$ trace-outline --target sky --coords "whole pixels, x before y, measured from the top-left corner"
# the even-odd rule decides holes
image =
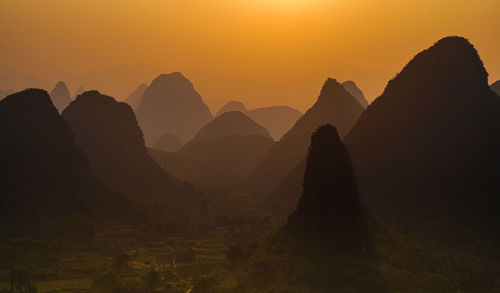
[[[267,0],[4,0],[0,2],[0,89],[35,87],[51,90],[59,80],[65,81],[73,94],[80,85],[87,89],[97,89],[122,101],[141,83],[149,84],[160,73],[182,72],[194,85],[213,112],[229,100],[240,100],[250,108],[274,105],[288,105],[304,111],[314,103],[325,80],[330,77],[343,81],[352,79],[363,90],[369,102],[381,94],[388,80],[395,76],[412,57],[441,38],[450,35],[465,36],[475,45],[490,75],[490,83],[500,78],[500,1],[494,0]]]

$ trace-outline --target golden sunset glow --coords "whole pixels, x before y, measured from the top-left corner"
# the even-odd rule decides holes
[[[242,100],[250,107],[278,104],[286,104],[304,110],[313,103],[326,77],[354,80],[371,100],[381,93],[387,81],[395,75],[413,55],[445,35],[461,35],[470,39],[479,51],[490,74],[490,81],[500,79],[500,39],[498,35],[498,17],[500,10],[500,2],[496,0],[468,1],[462,0],[424,1],[369,0],[190,0],[102,1],[98,0],[78,1],[49,0],[45,1],[20,0],[0,2],[0,88],[42,87],[50,90],[58,80],[65,80],[73,93],[80,85],[87,89],[95,88],[123,100],[141,82],[149,83],[157,74],[181,71],[190,79],[213,111],[229,100]]]

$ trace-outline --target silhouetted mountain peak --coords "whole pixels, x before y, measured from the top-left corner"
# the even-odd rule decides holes
[[[70,94],[68,88],[64,82],[63,81],[59,81],[54,88],[50,93],[50,96],[54,105],[58,110],[60,112],[62,112],[66,106],[70,103]]]
[[[173,86],[171,85],[179,86],[183,86],[189,88],[194,88],[193,84],[181,73],[179,72],[172,72],[174,73],[166,74],[161,74],[156,78],[152,82],[151,86],[155,85],[162,86]]]
[[[339,134],[335,127],[328,124],[320,127],[312,134],[307,160],[307,164],[304,176],[303,192],[296,211],[290,216],[285,229],[290,235],[309,244],[325,247],[333,246],[340,249],[361,252],[364,246],[366,247],[368,238],[365,221],[354,175],[354,170],[346,147],[341,141]]]
[[[397,94],[402,88],[409,89],[420,95],[420,99],[426,98],[426,93],[430,92],[434,93],[444,90],[448,92],[452,91],[458,95],[464,90],[471,91],[487,91],[487,84],[488,74],[475,48],[467,39],[460,37],[447,37],[438,41],[432,46],[416,55],[394,79],[389,82],[383,94]]]
[[[332,78],[328,78],[323,85],[321,90],[320,95],[317,100],[320,101],[324,99],[332,97],[336,97],[335,93],[342,91],[345,91],[345,89],[337,80]]]
[[[38,223],[43,219],[53,218],[69,212],[81,211],[89,208],[93,205],[94,191],[101,189],[98,182],[92,175],[86,159],[74,141],[73,135],[65,121],[58,113],[46,91],[38,89],[28,89],[11,95],[0,101],[0,134],[2,138],[0,145],[0,193],[5,206],[0,207],[1,218],[16,219],[11,223],[1,221],[9,230],[21,225],[17,220],[21,218],[32,217],[34,222],[27,222],[27,226],[20,229],[36,230],[33,223]]]
[[[259,124],[244,114],[238,111],[232,111],[224,113],[217,117],[201,129],[196,135],[195,140],[211,141],[228,135],[258,135],[271,138],[269,131]]]
[[[194,88],[192,83],[178,71],[170,74],[162,74],[155,78],[143,94],[142,100],[137,110],[137,118],[144,132],[145,139],[148,144],[152,144],[163,135],[166,133],[174,134],[182,142],[192,139],[197,131],[204,125],[212,119],[210,111],[200,95]]]
[[[356,98],[361,105],[365,108],[368,106],[368,103],[363,93],[359,88],[354,81],[351,81],[349,80],[342,83],[342,84],[347,91],[354,97]]]
[[[416,55],[388,85],[381,96],[370,105],[344,140],[348,146],[359,175],[360,186],[364,196],[375,211],[385,216],[407,221],[421,227],[433,222],[432,229],[443,229],[438,233],[446,232],[448,225],[436,224],[466,221],[471,225],[476,220],[467,215],[479,215],[484,219],[498,217],[498,189],[495,176],[500,160],[498,153],[500,122],[500,100],[490,89],[487,82],[488,75],[476,50],[466,39],[458,37],[447,37]],[[456,229],[453,233],[460,234]]]
[[[64,117],[75,135],[75,140],[89,160],[92,168],[110,188],[131,195],[139,195],[143,196],[156,195],[171,191],[168,186],[176,181],[171,176],[164,172],[148,155],[145,147],[142,132],[139,127],[132,108],[126,103],[117,101],[112,97],[101,94],[97,91],[87,91],[77,97],[63,113]]]

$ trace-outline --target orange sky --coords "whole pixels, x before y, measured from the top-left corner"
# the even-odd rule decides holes
[[[122,100],[141,82],[149,83],[157,74],[181,71],[192,81],[213,112],[227,101],[234,99],[242,100],[250,107],[283,104],[305,110],[313,103],[324,80],[329,76],[343,81],[349,79],[356,81],[370,101],[380,94],[388,80],[392,77],[417,53],[445,35],[460,35],[469,38],[477,48],[490,74],[490,82],[500,79],[500,0],[423,0],[417,1],[401,0],[117,0],[2,0],[0,4],[0,88],[42,87],[50,90],[58,80],[65,80],[73,93],[81,84],[87,89],[96,89]]]

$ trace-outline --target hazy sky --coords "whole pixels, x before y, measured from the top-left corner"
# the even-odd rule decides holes
[[[142,82],[150,83],[157,74],[180,71],[194,83],[195,87],[213,111],[229,100],[236,99],[241,100],[251,107],[281,104],[289,105],[304,110],[314,102],[325,79],[330,76],[341,81],[352,79],[360,86],[370,101],[379,95],[387,82],[417,53],[446,35],[464,35],[476,46],[490,74],[490,82],[500,78],[500,0],[492,0],[232,0],[0,0],[0,88],[42,87],[51,90],[58,80],[66,81],[72,93],[81,85],[87,89],[95,89],[123,100]]]

